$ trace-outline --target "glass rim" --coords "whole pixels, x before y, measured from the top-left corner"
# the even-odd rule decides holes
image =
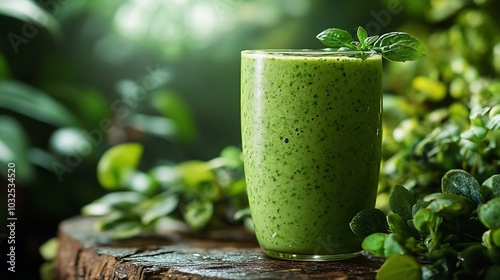
[[[322,49],[263,49],[245,50],[241,51],[241,54],[259,55],[282,56],[310,56],[314,57],[319,56],[347,57],[356,57],[361,54],[367,57],[375,56],[379,56],[381,55],[372,50],[364,51],[353,50],[347,51],[338,51],[337,49],[327,48]]]

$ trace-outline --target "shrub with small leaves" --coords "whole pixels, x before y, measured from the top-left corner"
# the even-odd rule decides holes
[[[374,220],[380,220],[380,212],[373,209],[363,210],[351,220],[351,228],[356,235],[364,238],[362,246],[365,251],[388,259],[377,274],[377,279],[423,279],[493,279],[500,276],[498,268],[500,261],[500,175],[495,175],[486,180],[482,185],[470,174],[462,170],[449,170],[441,180],[441,192],[431,194],[417,201],[404,186],[396,186],[392,189],[389,200],[392,212],[386,217],[388,231],[384,230],[385,226],[375,227],[370,226]]]
[[[137,170],[143,149],[139,143],[125,143],[110,148],[101,158],[98,164],[97,173],[99,181],[104,188],[112,191],[82,208],[83,215],[97,215],[103,217],[96,222],[96,229],[107,232],[114,238],[125,238],[144,233],[154,229],[158,221],[165,217],[169,217],[184,222],[194,231],[199,231],[211,226],[215,227],[233,224],[238,222],[233,218],[237,211],[248,208],[243,170],[243,164],[240,149],[231,146],[224,149],[218,157],[208,161],[187,161],[176,164],[165,164],[151,167],[148,171]]]

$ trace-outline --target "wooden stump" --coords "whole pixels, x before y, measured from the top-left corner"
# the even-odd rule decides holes
[[[332,262],[315,262],[287,261],[269,258],[263,254],[253,236],[238,228],[222,232],[213,232],[204,237],[175,234],[152,236],[116,241],[111,240],[104,235],[93,230],[95,218],[75,217],[61,223],[59,229],[59,247],[54,264],[54,279],[311,279],[373,279],[383,260],[364,254],[352,260]]]

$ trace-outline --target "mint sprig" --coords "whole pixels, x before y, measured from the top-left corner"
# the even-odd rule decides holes
[[[363,27],[359,26],[357,32],[358,41],[355,41],[351,34],[344,30],[336,28],[330,28],[323,31],[316,36],[322,43],[330,47],[339,49],[337,51],[375,51],[383,57],[391,61],[398,61],[402,62],[407,61],[414,61],[426,56],[426,52],[424,47],[419,40],[407,33],[403,32],[392,32],[384,34],[380,36],[368,36],[367,32]]]

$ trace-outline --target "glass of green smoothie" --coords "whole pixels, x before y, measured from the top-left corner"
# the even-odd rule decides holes
[[[249,203],[257,238],[265,253],[272,257],[291,260],[307,260],[320,261],[348,259],[360,255],[362,239],[353,234],[349,226],[351,219],[362,209],[374,207],[377,191],[381,151],[382,77],[382,59],[378,53],[367,51],[293,50],[250,50],[241,52],[241,121],[243,151]]]

